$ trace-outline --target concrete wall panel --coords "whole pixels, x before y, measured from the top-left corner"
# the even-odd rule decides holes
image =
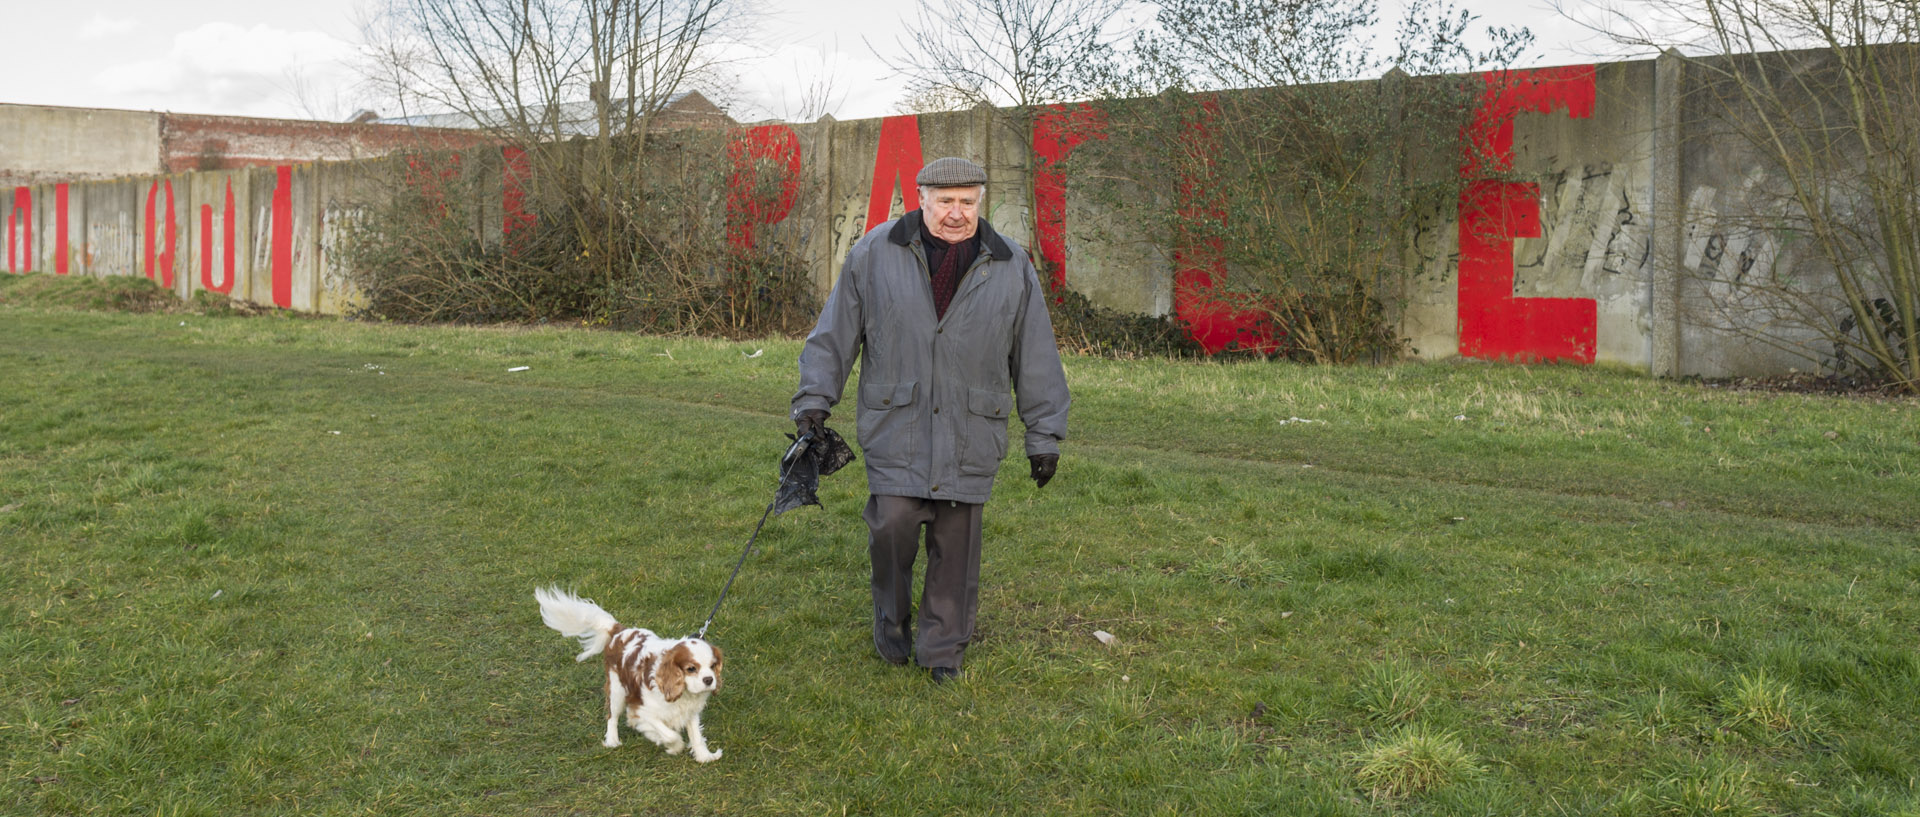
[[[0,104],[0,184],[9,187],[27,183],[99,179],[156,172],[161,154],[160,113],[28,105]]]
[[[1466,188],[1459,202],[1427,216],[1407,234],[1407,256],[1420,271],[1407,285],[1401,329],[1421,358],[1464,356],[1610,363],[1663,374],[1737,375],[1812,366],[1811,361],[1751,339],[1753,331],[1770,331],[1820,354],[1780,304],[1737,298],[1743,276],[1791,274],[1810,293],[1830,285],[1832,272],[1806,250],[1754,225],[1778,191],[1762,159],[1715,125],[1683,57],[1486,75],[1478,155],[1492,158],[1421,157],[1459,171]],[[1135,210],[1169,203],[1124,198],[1075,173],[1071,147],[1098,136],[1037,140],[1036,119],[1020,112],[979,109],[954,113],[755,126],[734,131],[766,160],[784,164],[797,152],[798,181],[792,202],[748,225],[730,208],[729,234],[803,258],[822,293],[836,281],[844,256],[868,229],[918,204],[913,178],[924,162],[946,155],[966,156],[990,168],[986,218],[1041,259],[1064,263],[1064,282],[1101,307],[1166,316],[1182,298],[1167,248],[1141,232]],[[382,178],[369,163],[292,164],[102,181],[68,178],[63,206],[55,183],[0,187],[0,218],[12,270],[54,270],[63,260],[70,274],[154,276],[184,297],[209,287],[261,305],[334,314],[351,312],[357,297],[348,284],[339,247]],[[478,234],[493,245],[507,217],[506,161],[491,147],[471,149],[461,172],[471,175]],[[103,113],[0,105],[0,167],[15,129],[29,122],[37,140],[105,127]],[[121,168],[158,155],[154,114],[125,117]],[[284,152],[302,139],[296,128],[261,134],[248,155]],[[205,117],[176,127],[179,140],[212,139],[227,124]],[[1044,144],[1064,172],[1035,174],[1033,155]],[[56,249],[64,217],[67,251]]]
[[[141,215],[143,180],[128,179],[83,184],[87,244],[85,254],[87,274],[97,277],[139,275],[137,256],[142,229],[138,221]]]

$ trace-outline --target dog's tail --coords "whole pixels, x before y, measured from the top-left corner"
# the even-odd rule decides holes
[[[556,586],[535,589],[534,595],[540,607],[543,621],[547,627],[580,641],[583,649],[575,661],[583,661],[602,652],[608,643],[618,623],[614,617],[589,599],[583,599]]]

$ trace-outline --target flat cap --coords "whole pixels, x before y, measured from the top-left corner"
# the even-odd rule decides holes
[[[967,159],[959,157],[943,157],[926,164],[915,177],[918,185],[930,187],[951,187],[984,185],[988,182],[986,170],[979,165]]]

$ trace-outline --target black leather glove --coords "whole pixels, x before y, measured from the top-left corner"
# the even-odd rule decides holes
[[[816,409],[809,409],[801,412],[796,419],[796,438],[812,435],[818,437],[818,431],[825,429],[825,424],[830,416],[827,411]]]
[[[1030,475],[1035,482],[1037,488],[1042,488],[1049,482],[1056,472],[1058,458],[1058,454],[1039,454],[1029,456],[1030,466]]]

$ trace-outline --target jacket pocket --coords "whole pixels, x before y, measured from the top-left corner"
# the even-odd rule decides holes
[[[889,383],[869,383],[862,381],[859,387],[859,409],[856,428],[859,442],[871,466],[904,466],[910,463],[915,445],[915,411],[905,410],[913,404],[917,396],[917,382]]]
[[[991,476],[996,474],[1006,455],[1008,444],[1007,427],[1012,405],[1011,395],[997,390],[969,388],[967,399],[967,415],[959,466],[962,474],[977,476]]]

